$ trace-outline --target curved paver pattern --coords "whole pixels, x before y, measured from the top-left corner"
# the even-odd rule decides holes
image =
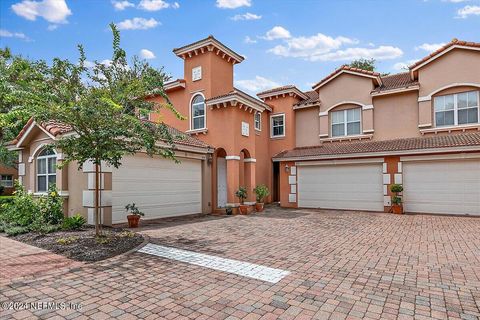
[[[480,315],[480,218],[421,215],[401,216],[380,213],[344,212],[320,210],[289,210],[270,208],[266,213],[222,218],[209,217],[171,221],[143,228],[142,232],[149,235],[152,243],[287,270],[290,274],[275,284],[138,252],[82,267],[66,273],[25,280],[2,287],[0,301],[47,300],[82,303],[82,310],[34,311],[34,316],[48,318],[56,315],[68,319],[132,319],[136,318],[157,319],[278,319],[354,319],[358,318],[377,319],[442,319],[449,318],[477,319]],[[8,310],[2,312],[5,319],[32,315],[28,310],[21,313]]]

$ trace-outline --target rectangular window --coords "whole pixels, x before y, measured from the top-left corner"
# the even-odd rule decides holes
[[[51,184],[56,184],[56,157],[45,157],[47,158],[41,157],[43,158],[38,158],[37,163],[37,192],[46,192]]]
[[[13,176],[11,175],[2,175],[0,181],[0,185],[4,187],[9,188],[13,187]]]
[[[479,91],[471,91],[461,93],[434,97],[435,123],[436,127],[461,125],[466,124],[479,123]]]
[[[351,109],[332,112],[331,115],[331,133],[332,137],[355,135],[360,134],[361,130],[361,108],[354,108],[356,109]]]
[[[279,115],[275,115],[271,116],[271,137],[281,137],[285,136],[285,117],[284,113]]]
[[[254,118],[254,122],[255,130],[261,131],[259,130],[261,130],[261,113],[257,111],[256,113],[255,111]]]

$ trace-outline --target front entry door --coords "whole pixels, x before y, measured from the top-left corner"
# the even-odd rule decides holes
[[[227,176],[226,159],[222,157],[218,157],[220,158],[217,158],[217,207],[220,208],[226,207],[227,199]]]

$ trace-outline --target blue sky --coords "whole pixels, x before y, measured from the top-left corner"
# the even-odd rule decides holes
[[[0,5],[0,45],[10,47],[12,51],[33,58],[50,60],[54,57],[77,59],[76,44],[84,44],[89,61],[110,59],[111,49],[111,35],[107,25],[113,21],[121,28],[122,44],[129,55],[137,54],[149,59],[150,63],[157,67],[164,66],[166,71],[175,78],[183,76],[183,62],[172,53],[172,49],[203,38],[211,34],[237,52],[245,56],[246,60],[235,67],[236,86],[251,93],[279,85],[294,84],[305,90],[339,66],[359,57],[376,58],[379,72],[400,72],[403,66],[421,58],[453,38],[480,42],[480,0],[350,0],[324,1],[316,0],[118,0],[1,0]]]

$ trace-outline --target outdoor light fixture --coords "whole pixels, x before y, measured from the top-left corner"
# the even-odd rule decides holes
[[[287,163],[285,166],[285,172],[288,173],[290,169],[290,168]]]

